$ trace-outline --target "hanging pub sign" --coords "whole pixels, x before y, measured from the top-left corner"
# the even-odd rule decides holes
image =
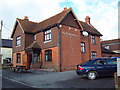
[[[120,76],[120,58],[117,58],[117,76]]]

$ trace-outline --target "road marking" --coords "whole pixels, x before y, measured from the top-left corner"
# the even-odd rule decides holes
[[[4,78],[12,81],[15,82],[28,86],[34,88],[40,88],[42,87],[32,86],[31,86],[22,82],[14,80],[15,79],[11,79],[7,77],[3,76],[0,75],[0,76]]]

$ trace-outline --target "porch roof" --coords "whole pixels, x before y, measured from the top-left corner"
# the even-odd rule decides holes
[[[37,42],[35,40],[33,43],[26,48],[26,50],[33,49],[35,49],[40,50],[41,48]]]

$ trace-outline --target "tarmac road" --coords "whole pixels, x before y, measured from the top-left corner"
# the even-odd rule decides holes
[[[27,73],[16,73],[11,71],[5,70],[4,70],[2,74],[3,74],[3,77],[6,77],[14,80],[17,81],[21,82],[26,85],[20,85],[19,87],[24,87],[28,88],[32,87],[39,88],[75,88],[73,89],[78,88],[95,88],[95,89],[99,88],[104,89],[104,88],[106,89],[110,89],[115,90],[115,88],[114,77],[106,77],[98,78],[95,80],[89,80],[85,78],[81,78],[81,77],[77,75],[75,71],[58,72],[50,72],[35,70],[31,71]],[[18,86],[18,83],[16,82],[15,86],[12,87],[12,86],[14,82],[10,83],[10,85],[9,85],[5,84],[7,81],[8,83],[9,84],[10,81],[3,78],[3,87],[8,87],[8,86],[13,88]]]

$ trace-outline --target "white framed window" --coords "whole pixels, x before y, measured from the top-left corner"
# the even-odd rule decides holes
[[[81,42],[81,52],[84,53],[85,53],[85,43],[83,42]]]
[[[105,46],[106,49],[109,49],[109,46]]]
[[[19,36],[17,37],[16,38],[16,46],[21,46],[21,37]]]
[[[97,57],[97,53],[94,51],[92,51],[91,54],[91,59],[95,59]]]
[[[51,39],[51,30],[46,30],[48,31],[44,31],[44,41],[50,41]]]
[[[95,36],[93,34],[91,37],[91,43],[94,44],[95,44]]]

